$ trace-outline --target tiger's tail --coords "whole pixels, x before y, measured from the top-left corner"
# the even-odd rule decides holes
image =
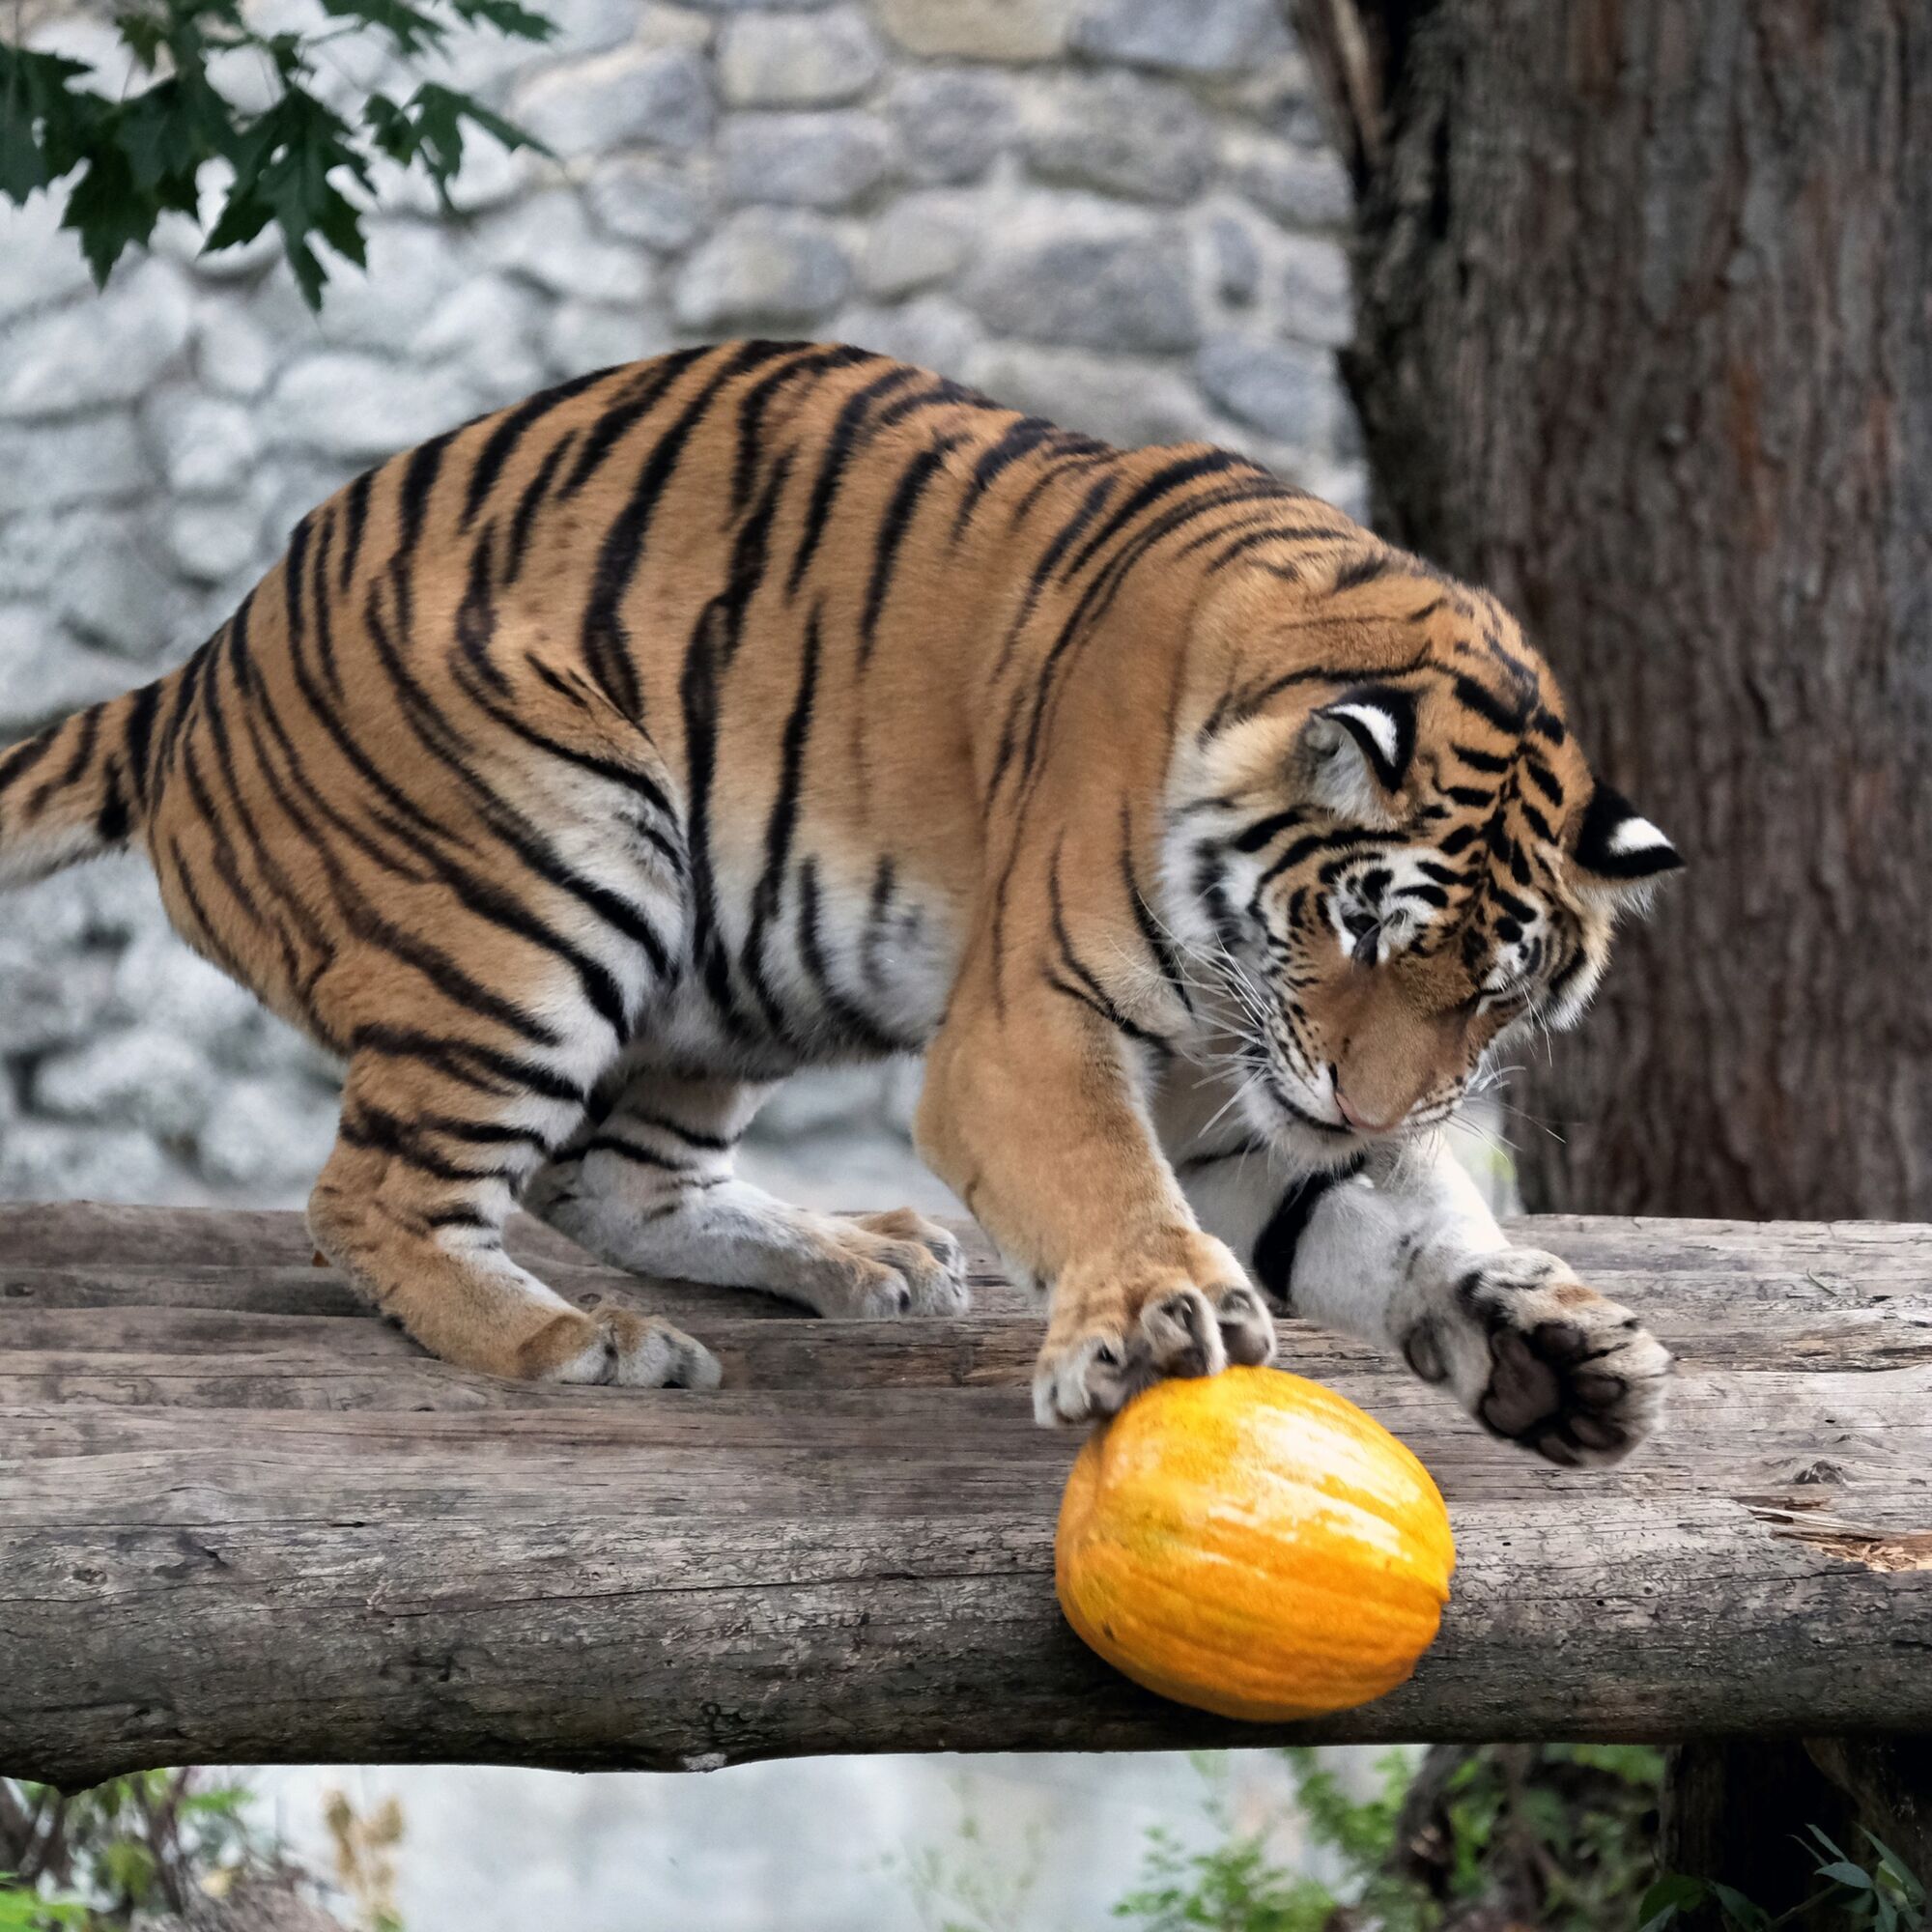
[[[180,673],[173,673],[140,689],[81,710],[43,732],[0,752],[0,888],[28,884],[74,863],[123,847],[145,828],[152,795],[154,726]]]

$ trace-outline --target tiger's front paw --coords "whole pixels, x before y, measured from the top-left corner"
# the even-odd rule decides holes
[[[1672,1358],[1632,1312],[1584,1286],[1558,1258],[1535,1251],[1511,1249],[1485,1256],[1455,1283],[1452,1301],[1423,1314],[1403,1339],[1408,1364],[1427,1381],[1448,1381],[1470,1413],[1489,1431],[1566,1466],[1606,1465],[1618,1462],[1656,1429],[1660,1418]]]
[[[1270,1315],[1230,1252],[1216,1240],[1179,1230],[1157,1244],[1160,1252],[1069,1266],[1055,1285],[1051,1319],[1034,1379],[1035,1416],[1044,1426],[1078,1424],[1113,1414],[1142,1389],[1166,1377],[1194,1377],[1217,1373],[1231,1361],[1253,1364],[1272,1359],[1276,1340]]]

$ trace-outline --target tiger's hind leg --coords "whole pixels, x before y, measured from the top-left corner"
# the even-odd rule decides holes
[[[349,1067],[339,1139],[311,1197],[308,1227],[320,1250],[430,1351],[457,1366],[524,1380],[708,1388],[719,1381],[718,1363],[697,1342],[661,1321],[613,1306],[576,1308],[511,1259],[502,1247],[502,1225],[524,1183],[580,1121],[585,1108],[564,1081],[520,1084],[516,1056],[452,1038],[370,1028]]]
[[[533,1181],[525,1206],[590,1251],[625,1269],[720,1285],[762,1289],[802,1303],[825,1318],[858,1319],[962,1312],[968,1303],[963,1251],[946,1229],[908,1210],[847,1217],[797,1208],[734,1177],[735,1147],[769,1089],[734,1081],[681,1078],[648,1071],[628,1085],[608,1116],[575,1139]]]

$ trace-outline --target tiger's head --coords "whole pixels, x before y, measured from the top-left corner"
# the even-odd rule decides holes
[[[1602,977],[1618,916],[1642,902],[1657,877],[1683,863],[1665,835],[1587,768],[1548,668],[1494,599],[1443,579],[1413,558],[1366,538],[1290,587],[1280,577],[1232,586],[1200,612],[1207,678],[1198,680],[1170,780],[1166,897],[1191,928],[1181,934],[1196,957],[1208,957],[1250,1126],[1306,1155],[1341,1161],[1364,1145],[1436,1124],[1456,1110],[1488,1055],[1517,1028],[1573,1024]]]

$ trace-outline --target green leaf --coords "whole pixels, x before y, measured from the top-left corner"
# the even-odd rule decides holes
[[[323,11],[330,16],[352,18],[387,35],[400,52],[410,56],[439,49],[445,44],[449,30],[447,24],[403,0],[321,0]]]
[[[1720,1904],[1728,1917],[1744,1932],[1769,1932],[1772,1921],[1765,1910],[1730,1887],[1711,1880],[1708,1890]]]
[[[557,31],[555,24],[542,14],[517,4],[517,0],[449,0],[453,11],[468,24],[485,25],[507,37],[541,43],[554,39]]]
[[[1873,1879],[1867,1871],[1847,1860],[1840,1860],[1822,1864],[1816,1868],[1816,1875],[1850,1889],[1857,1890],[1869,1890],[1873,1889]]]
[[[1705,1903],[1708,1893],[1705,1881],[1688,1874],[1675,1873],[1662,1876],[1644,1893],[1638,1907],[1639,1918],[1647,1922],[1653,1916],[1669,1911],[1690,1910]]]
[[[113,148],[103,148],[91,159],[71,191],[60,225],[77,233],[83,253],[98,287],[102,285],[126,248],[147,244],[160,210],[156,201],[138,189],[125,156]]]

